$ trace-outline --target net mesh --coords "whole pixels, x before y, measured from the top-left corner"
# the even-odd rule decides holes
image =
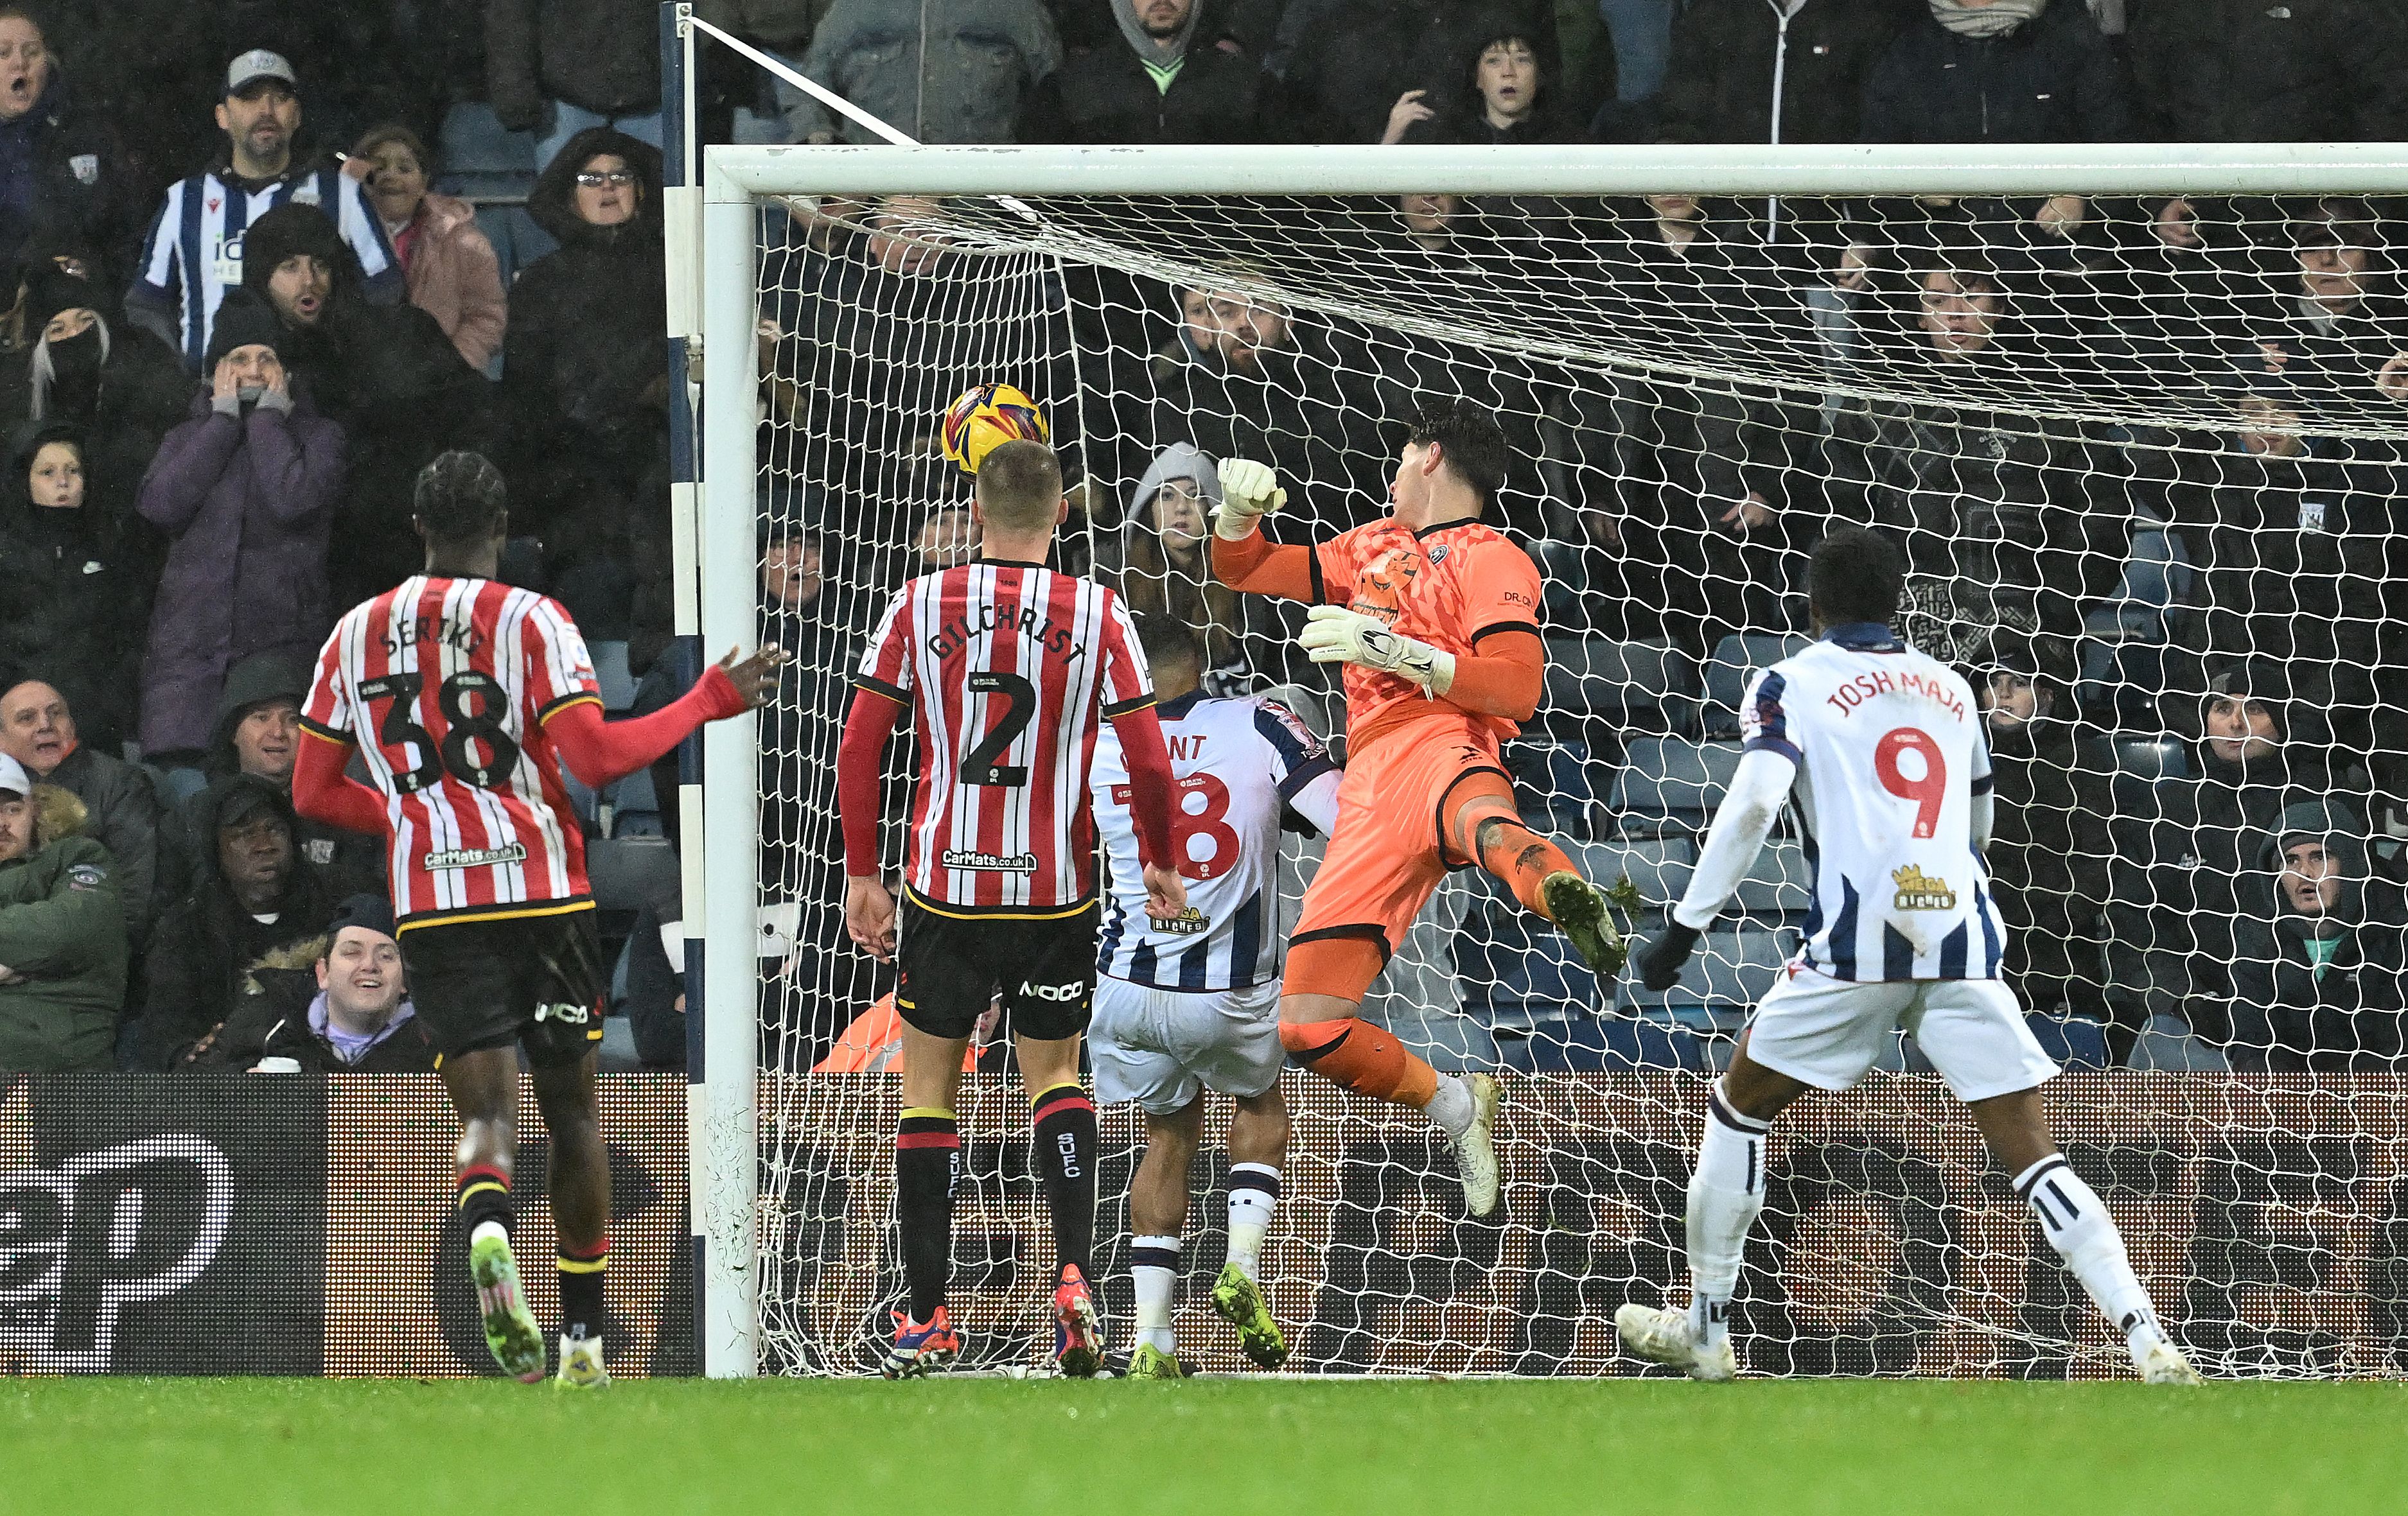
[[[2210,1367],[2301,1374],[2390,1372],[2408,1349],[2408,1199],[2397,1117],[2408,951],[2395,580],[2408,417],[2408,337],[2389,241],[2408,206],[2389,199],[1517,199],[1432,194],[1397,200],[1134,197],[764,202],[759,215],[765,635],[796,650],[802,672],[763,727],[764,937],[763,1323],[771,1368],[843,1374],[870,1368],[900,1281],[891,1203],[892,1075],[811,1072],[891,982],[843,941],[832,790],[845,677],[886,597],[908,577],[974,552],[968,479],[939,455],[938,418],[971,384],[1010,382],[1045,408],[1076,507],[1059,561],[1205,629],[1211,694],[1271,695],[1326,736],[1345,725],[1332,681],[1291,647],[1297,610],[1211,585],[1185,513],[1165,500],[1172,444],[1272,464],[1290,494],[1271,536],[1300,542],[1375,518],[1407,420],[1428,398],[1469,398],[1502,422],[1517,457],[1493,511],[1545,576],[1546,699],[1507,757],[1525,812],[1595,878],[1637,887],[1642,933],[1683,891],[1737,753],[1744,681],[1804,642],[1804,553],[1832,522],[1874,522],[1909,550],[1907,636],[1964,670],[1989,713],[2000,814],[1988,858],[2013,939],[2007,968],[2044,1047],[2074,1070],[2051,1099],[2069,1152],[2114,1208],[2162,1312]],[[1495,1224],[1471,1223],[1426,1128],[1292,1073],[1291,1192],[1265,1264],[1301,1367],[1336,1372],[1637,1373],[1610,1349],[1614,1305],[1682,1296],[1680,1215],[1705,1081],[1792,950],[1811,900],[1802,847],[1785,821],[1673,992],[1597,981],[1566,943],[1476,869],[1450,878],[1376,989],[1369,1012],[1440,1066],[1508,1072],[1507,1203]],[[2123,1364],[1906,1037],[1865,1086],[1785,1117],[1736,1331],[1742,1363],[1770,1372],[2093,1374]],[[1034,1365],[1045,1350],[1044,1228],[1016,1080],[998,1043],[966,1097],[955,1289],[979,1364]],[[1222,1108],[1208,1125],[1184,1264],[1182,1353],[1236,1367],[1200,1290],[1219,1263]],[[1125,1191],[1141,1135],[1128,1111],[1106,1115],[1106,1308],[1126,1323]],[[914,755],[897,742],[887,814],[898,818]],[[1289,920],[1316,850],[1290,841]]]

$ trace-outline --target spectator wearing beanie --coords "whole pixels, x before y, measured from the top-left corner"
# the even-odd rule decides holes
[[[510,441],[506,463],[514,530],[543,537],[552,560],[624,562],[632,509],[666,513],[666,387],[659,354],[666,293],[658,150],[618,132],[599,128],[579,134],[541,175],[529,201],[530,215],[562,245],[526,268],[514,287],[502,392]],[[584,620],[584,608],[563,591],[591,636],[608,636]]]
[[[82,740],[113,754],[134,735],[139,659],[150,594],[145,552],[127,540],[126,481],[118,505],[103,499],[90,472],[83,436],[71,427],[35,425],[20,431],[10,451],[9,473],[0,498],[0,680],[24,678],[37,670],[59,690],[82,723]]]
[[[2230,1059],[2234,1068],[2300,1072],[2389,1069],[2402,1057],[2402,1006],[2408,1003],[2408,915],[2397,886],[2370,877],[2364,825],[2348,805],[2319,799],[2285,808],[2273,835],[2264,840],[2243,891],[2235,965]]]
[[[278,350],[286,338],[275,309],[244,294],[229,295],[208,350],[213,380],[192,401],[190,418],[169,433],[140,488],[141,516],[172,538],[150,619],[142,680],[141,741],[150,760],[169,766],[196,761],[208,739],[228,669],[254,652],[276,651],[306,661],[315,656],[334,618],[327,580],[328,541],[335,500],[344,479],[346,447],[340,428],[319,414],[306,394],[294,394]]]
[[[507,296],[493,244],[475,221],[475,208],[466,201],[427,192],[436,165],[424,143],[405,126],[386,125],[370,130],[354,148],[353,157],[375,164],[366,180],[370,201],[402,265],[409,304],[432,315],[467,365],[483,372],[501,350],[507,323]]]
[[[125,322],[115,296],[92,275],[96,258],[81,250],[56,250],[38,257],[28,265],[21,307],[26,348],[0,375],[0,419],[12,432],[28,424],[69,426],[81,432],[88,451],[88,471],[103,502],[131,519],[134,493],[165,435],[183,418],[191,397],[192,379],[163,342]]]
[[[437,1067],[436,1051],[406,994],[406,979],[391,906],[380,896],[357,894],[342,901],[324,937],[270,951],[245,974],[237,1005],[208,1050],[194,1061],[194,1068],[251,1069],[268,1057],[291,1057],[304,1073],[428,1073]]]
[[[319,870],[298,855],[294,843],[294,812],[284,793],[265,779],[241,774],[211,783],[198,817],[208,843],[190,893],[160,918],[147,964],[148,984],[135,1046],[138,1068],[157,1072],[184,1067],[207,1054],[216,1034],[236,1008],[245,973],[268,953],[322,937],[333,917],[335,902]]]
[[[308,397],[320,414],[341,428],[347,451],[346,479],[337,499],[333,534],[343,549],[329,568],[334,604],[338,611],[390,588],[420,568],[423,550],[411,525],[410,488],[420,469],[446,449],[487,447],[492,386],[460,355],[433,315],[412,305],[372,307],[361,295],[356,263],[326,217],[310,207],[287,204],[262,216],[246,236],[245,289],[274,309],[281,330],[279,350],[297,392]]]

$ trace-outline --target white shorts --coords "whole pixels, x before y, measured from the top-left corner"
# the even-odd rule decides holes
[[[2036,1087],[2060,1071],[2036,1042],[2014,991],[1998,980],[1928,980],[1854,982],[1836,980],[1792,964],[1760,1003],[1752,1021],[1746,1052],[1752,1061],[1818,1089],[1835,1092],[1852,1087],[1883,1053],[1886,1039],[1902,1027],[1960,1100],[1970,1103]]]
[[[1276,1083],[1286,1059],[1278,1033],[1279,983],[1237,991],[1179,992],[1155,989],[1099,975],[1089,1030],[1091,1057],[1097,1101],[1106,1105],[1136,1100],[1148,1114],[1162,1116],[1179,1111],[1197,1099],[1200,1087],[1247,1099],[1263,1094]]]

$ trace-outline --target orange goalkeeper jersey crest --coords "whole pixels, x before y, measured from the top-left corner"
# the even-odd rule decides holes
[[[1509,630],[1539,635],[1540,575],[1524,550],[1492,527],[1476,521],[1444,523],[1415,532],[1386,517],[1319,544],[1312,554],[1316,599],[1381,619],[1395,631],[1459,656],[1478,652],[1482,638]],[[1343,669],[1350,746],[1358,752],[1370,741],[1433,708],[1460,710],[1442,697],[1433,700],[1419,685],[1398,676],[1350,665]],[[1517,723],[1502,717],[1461,711],[1499,742],[1517,734]]]

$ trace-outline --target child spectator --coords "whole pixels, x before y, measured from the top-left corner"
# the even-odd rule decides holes
[[[353,156],[375,164],[366,182],[370,201],[402,266],[409,304],[432,315],[468,366],[483,372],[501,350],[507,323],[507,298],[495,252],[467,201],[428,193],[436,164],[424,143],[407,127],[390,124],[372,129],[354,146]]]

